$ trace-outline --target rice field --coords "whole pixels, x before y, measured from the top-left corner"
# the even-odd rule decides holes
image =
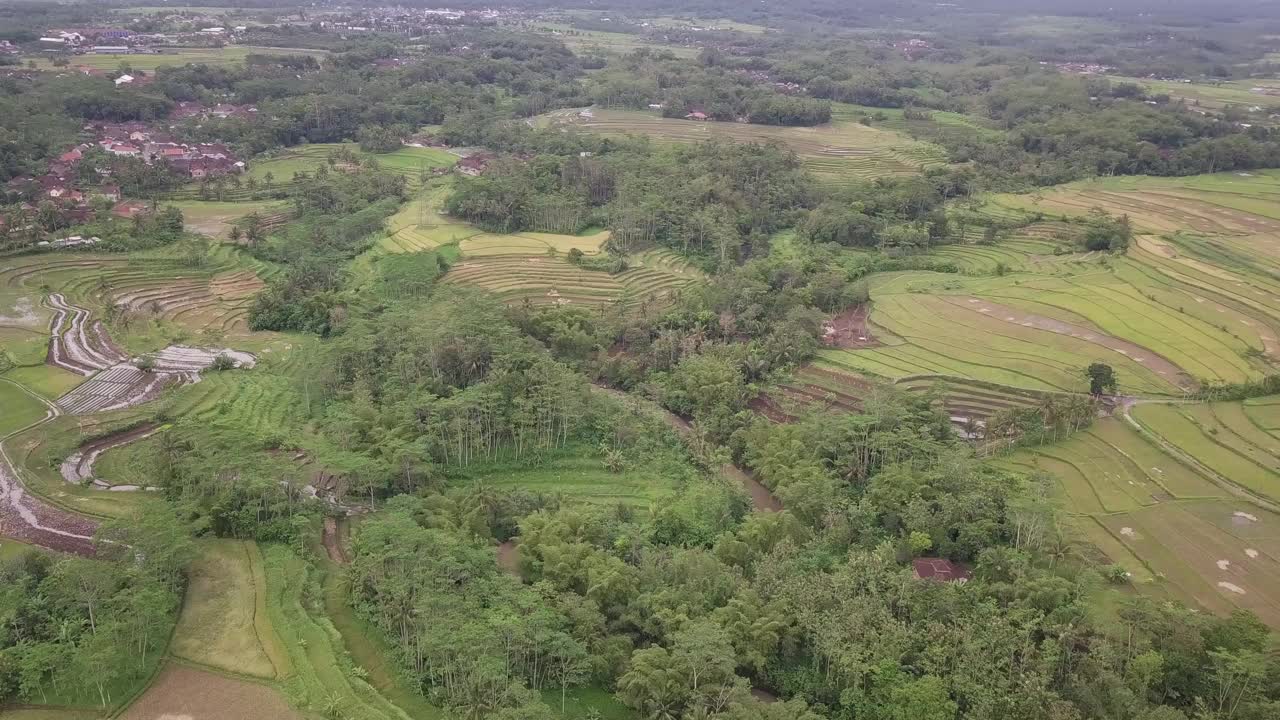
[[[853,119],[836,118],[830,123],[815,127],[788,127],[713,121],[703,122],[665,118],[655,113],[623,110],[592,109],[590,118],[583,118],[574,110],[558,111],[541,117],[542,124],[572,128],[587,132],[616,136],[631,134],[650,137],[659,142],[692,143],[715,139],[737,142],[779,142],[796,152],[803,164],[821,180],[837,184],[880,177],[915,174],[947,163],[946,155],[941,147],[912,139],[892,130],[866,126]]]
[[[169,48],[160,54],[130,54],[126,55],[88,54],[69,58],[71,68],[80,68],[113,71],[127,64],[131,69],[151,73],[161,67],[175,67],[190,64],[202,64],[223,67],[241,65],[249,54],[310,55],[319,59],[327,55],[327,51],[310,49],[277,49],[248,46],[227,46],[219,48]],[[23,64],[34,61],[40,70],[55,71],[60,69],[53,66],[50,57],[23,57]]]
[[[701,48],[666,44],[653,41],[640,34],[578,29],[566,23],[540,22],[533,29],[551,35],[562,41],[570,50],[579,55],[620,54],[628,54],[643,48],[655,51],[670,52],[677,57],[686,58],[695,58]]]
[[[1132,83],[1142,86],[1151,94],[1165,94],[1176,100],[1184,100],[1194,106],[1211,110],[1220,110],[1230,107],[1246,109],[1259,107],[1271,113],[1280,108],[1280,97],[1255,90],[1272,91],[1280,90],[1280,83],[1273,79],[1251,78],[1213,82],[1183,82],[1119,76],[1107,76],[1114,83]]]
[[[1019,451],[998,461],[1012,468],[1049,474],[1057,484],[1058,494],[1088,552],[1104,562],[1118,564],[1130,572],[1138,587],[1218,612],[1248,607],[1273,627],[1280,625],[1280,518],[1274,499],[1280,498],[1275,468],[1280,467],[1280,436],[1265,426],[1280,419],[1280,396],[1244,403],[1137,405],[1130,418],[1108,418],[1058,444]],[[1242,488],[1257,497],[1256,503],[1238,491]]]
[[[265,285],[259,271],[269,275],[270,270],[251,261],[232,247],[215,248],[202,266],[195,267],[183,262],[176,249],[133,254],[127,258],[115,255],[34,255],[19,257],[0,269],[0,287],[23,295],[38,305],[43,287],[59,292],[92,311],[95,317],[102,318],[113,305],[124,309],[111,324],[112,337],[130,352],[146,352],[183,340],[249,339],[247,315],[254,296]],[[35,353],[44,340],[31,339],[32,359],[43,363],[43,352]],[[47,338],[47,326],[40,334]]]
[[[469,253],[448,272],[444,282],[466,284],[487,290],[507,304],[521,303],[596,306],[616,304],[627,307],[658,305],[668,301],[682,288],[702,277],[701,272],[691,267],[675,253],[659,249],[628,257],[629,269],[615,275],[601,271],[583,269],[557,256],[496,252],[497,247],[483,247],[487,252],[473,256]]]
[[[1266,172],[1178,178],[1124,178],[1077,183],[1026,195],[991,196],[981,212],[1002,220],[1023,219],[1025,227],[1005,232],[993,245],[967,241],[931,249],[930,256],[953,265],[960,273],[912,272],[882,274],[873,278],[870,325],[877,342],[866,347],[822,350],[818,363],[835,371],[899,382],[923,375],[985,382],[1032,392],[1080,392],[1086,390],[1080,369],[1094,361],[1106,362],[1116,370],[1122,394],[1177,398],[1207,383],[1251,381],[1273,371],[1280,352],[1280,279],[1272,271],[1280,255],[1280,173]],[[1079,251],[1075,239],[1082,232],[1076,221],[1095,207],[1129,217],[1137,235],[1125,256]]]
[[[279,691],[269,685],[197,668],[171,661],[161,671],[146,691],[118,716],[123,720],[166,720],[172,718],[215,718],[219,720],[256,720],[267,717],[283,720],[302,720],[305,716],[291,708]]]
[[[291,673],[286,654],[269,620],[266,610],[266,581],[260,553],[255,543],[235,540],[216,539],[202,542],[202,555],[192,564],[184,604],[168,651],[176,657],[227,672],[270,680],[285,677]]]
[[[254,213],[264,216],[287,210],[287,206],[277,201],[253,200],[236,202],[232,201],[224,202],[192,200],[171,203],[183,212],[185,230],[218,239],[225,239],[236,221]]]

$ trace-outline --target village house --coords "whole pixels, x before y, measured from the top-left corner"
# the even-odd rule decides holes
[[[943,558],[934,558],[923,557],[914,559],[912,562],[914,573],[917,579],[927,579],[948,582],[967,582],[972,576],[971,570],[962,565]]]

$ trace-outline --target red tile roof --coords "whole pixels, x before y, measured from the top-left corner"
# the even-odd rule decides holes
[[[971,573],[966,567],[943,558],[916,558],[912,562],[916,577],[920,579],[934,579],[942,581],[966,581],[971,578]]]

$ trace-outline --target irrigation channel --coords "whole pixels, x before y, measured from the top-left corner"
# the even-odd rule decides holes
[[[17,383],[4,379],[0,380],[14,385],[46,406],[47,412],[43,419],[0,438],[0,536],[8,537],[57,551],[92,556],[95,552],[93,537],[99,523],[86,517],[57,508],[30,494],[22,482],[19,469],[13,462],[4,442],[22,433],[50,422],[62,414],[61,409]]]

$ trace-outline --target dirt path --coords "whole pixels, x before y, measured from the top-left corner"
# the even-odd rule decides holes
[[[7,441],[21,433],[49,422],[62,413],[56,406],[17,383],[0,378],[16,386],[45,405],[48,409],[45,418],[0,439],[0,536],[6,536],[57,551],[92,556],[95,552],[93,536],[99,526],[96,521],[52,506],[30,494],[22,483],[20,474],[5,445]]]
[[[1198,383],[1181,368],[1169,360],[1145,347],[1091,328],[1036,314],[981,298],[960,296],[941,296],[948,304],[1004,322],[1077,338],[1121,354],[1147,367],[1162,377],[1187,391],[1198,389]]]
[[[521,577],[519,566],[519,548],[514,540],[509,540],[498,545],[496,551],[497,564],[506,572],[518,578]]]
[[[751,498],[754,508],[763,511],[774,512],[782,509],[781,502],[761,483],[753,475],[733,464],[726,464],[720,467],[721,474],[733,481],[742,485]],[[591,389],[624,400],[636,400],[651,408],[666,424],[683,437],[692,433],[694,429],[690,422],[658,405],[657,403],[633,396],[615,389],[593,384]]]
[[[330,560],[336,564],[344,566],[350,562],[342,542],[340,528],[337,517],[327,516],[323,520],[322,543]]]

